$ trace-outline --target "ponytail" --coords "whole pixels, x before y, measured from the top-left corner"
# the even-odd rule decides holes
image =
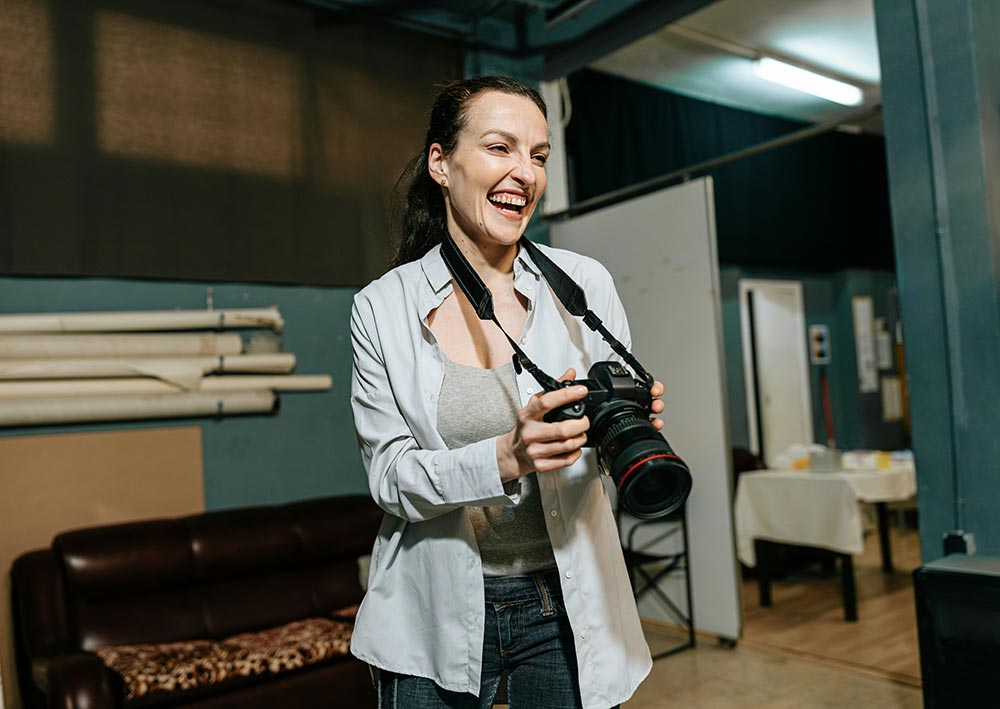
[[[425,151],[412,158],[401,174],[396,184],[396,200],[393,218],[397,230],[395,251],[390,265],[390,269],[420,258],[441,241],[447,229],[444,199],[440,187],[431,177],[428,171],[427,156]]]

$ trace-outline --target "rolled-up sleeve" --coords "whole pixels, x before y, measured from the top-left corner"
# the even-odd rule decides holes
[[[407,327],[401,322],[377,322],[371,302],[361,294],[355,297],[351,319],[353,358],[351,397],[355,426],[372,496],[378,505],[388,513],[411,522],[431,519],[463,506],[507,506],[515,504],[519,496],[519,485],[507,486],[513,492],[509,495],[501,483],[496,451],[496,436],[452,451],[422,449],[400,410],[396,397],[418,394],[410,371],[409,390],[402,386],[393,389],[378,327]]]

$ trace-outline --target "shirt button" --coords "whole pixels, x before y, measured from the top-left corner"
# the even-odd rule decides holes
[[[584,630],[580,632],[580,637],[585,640],[586,639],[588,634],[586,630]]]
[[[565,577],[568,579],[572,578],[573,576],[573,571],[571,570],[567,570],[565,573]]]
[[[554,517],[552,518],[558,517],[558,513],[559,514],[557,509],[551,509],[550,512],[550,516]]]
[[[532,387],[528,387],[526,390],[526,393],[529,394],[529,395],[534,393],[534,389]]]
[[[526,345],[526,337],[522,337],[520,340],[520,344],[524,345],[525,343]]]

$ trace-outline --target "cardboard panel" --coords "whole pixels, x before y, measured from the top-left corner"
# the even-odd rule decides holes
[[[10,621],[10,590],[9,571],[14,559],[25,551],[49,545],[55,533],[68,529],[154,517],[182,515],[204,511],[204,498],[201,428],[198,426],[0,438],[0,568],[4,574],[0,602],[0,672],[6,709],[19,708]]]

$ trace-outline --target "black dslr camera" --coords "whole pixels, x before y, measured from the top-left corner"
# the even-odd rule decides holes
[[[585,446],[596,448],[599,463],[615,482],[621,506],[633,516],[646,519],[667,516],[682,506],[690,492],[692,481],[688,468],[650,421],[652,399],[649,386],[643,381],[633,379],[622,364],[606,361],[593,364],[586,379],[562,382],[561,386],[585,385],[589,391],[582,399],[550,412],[544,419],[550,422],[589,417],[590,425]]]
[[[585,385],[589,393],[582,399],[550,412],[544,417],[550,422],[589,416],[590,422],[586,446],[596,448],[599,462],[617,486],[619,503],[626,512],[638,518],[653,519],[668,516],[682,507],[691,490],[692,480],[689,470],[650,421],[653,378],[587,307],[585,293],[575,282],[529,240],[522,237],[519,243],[529,254],[564,307],[602,337],[640,378],[635,380],[620,363],[609,361],[593,363],[586,379],[559,383],[535,365],[504,330],[514,352],[513,361],[516,371],[528,370],[546,391],[577,385]],[[503,331],[494,313],[491,293],[448,235],[443,238],[441,253],[458,285],[476,309],[479,318],[492,321]]]

